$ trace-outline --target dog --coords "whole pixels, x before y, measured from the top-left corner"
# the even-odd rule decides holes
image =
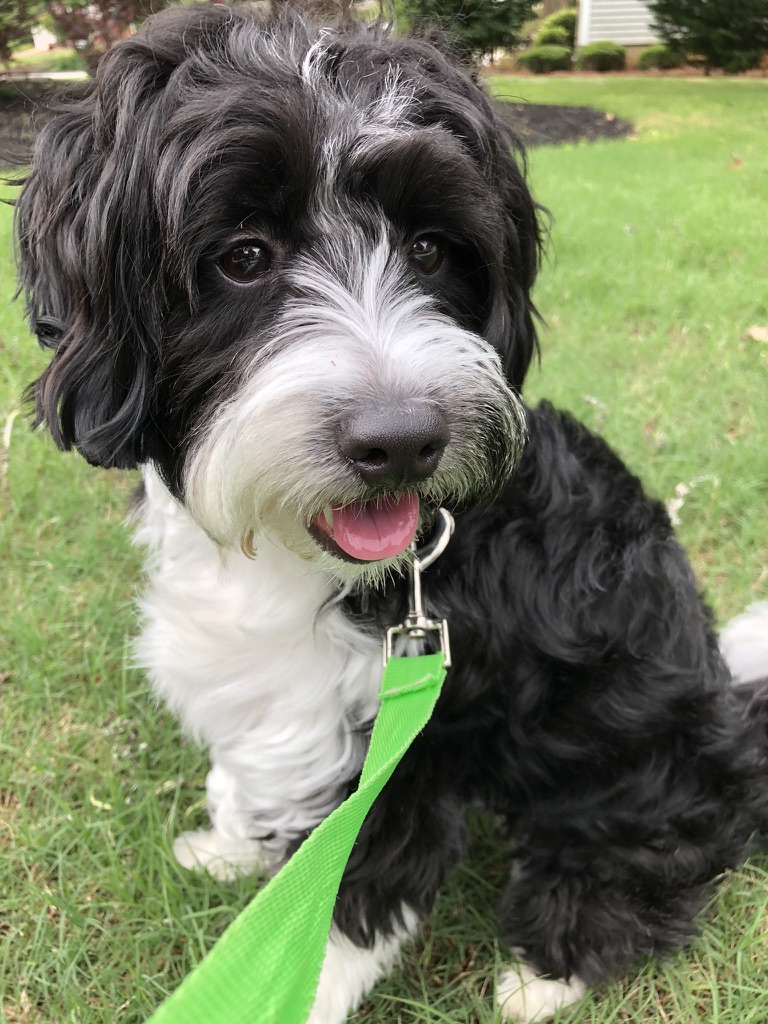
[[[511,838],[509,887],[500,912],[505,937],[518,958],[499,979],[496,996],[504,1019],[538,1021],[651,955],[686,944],[715,880],[764,840],[768,815],[765,720],[760,699],[768,652],[759,652],[768,606],[759,606],[728,634],[732,660],[748,666],[734,686],[697,585],[664,511],[603,441],[548,404],[526,407],[520,390],[537,346],[533,288],[542,242],[541,212],[526,185],[523,154],[471,71],[427,39],[396,39],[381,24],[318,29],[294,13],[263,16],[248,7],[203,6],[164,10],[104,57],[88,96],[64,103],[43,127],[17,209],[20,272],[33,329],[53,357],[31,389],[38,417],[62,449],[76,448],[95,466],[144,469],[136,536],[148,549],[149,584],[137,653],[158,695],[211,754],[207,791],[211,828],[179,836],[173,848],[181,864],[225,878],[253,871],[274,872],[356,785],[377,707],[383,633],[405,617],[411,544],[428,541],[441,506],[456,515],[456,535],[425,578],[427,611],[449,621],[454,660],[435,713],[370,812],[345,870],[311,1024],[340,1024],[394,963],[468,845],[467,810],[480,805],[504,821]]]

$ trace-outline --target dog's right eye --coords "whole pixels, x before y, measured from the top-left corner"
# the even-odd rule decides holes
[[[430,275],[438,271],[443,263],[445,255],[445,248],[438,238],[430,235],[426,235],[416,239],[410,248],[409,257],[411,263],[421,274]]]
[[[247,241],[233,247],[223,254],[218,260],[218,265],[224,274],[233,281],[245,284],[255,282],[268,273],[272,265],[272,255],[269,249],[261,243],[256,241]]]

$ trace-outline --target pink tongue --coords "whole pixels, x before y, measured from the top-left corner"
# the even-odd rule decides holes
[[[415,495],[406,495],[398,498],[388,496],[384,498],[352,503],[333,510],[333,539],[346,553],[360,560],[378,560],[402,553],[413,540],[418,526],[419,512],[419,498]]]

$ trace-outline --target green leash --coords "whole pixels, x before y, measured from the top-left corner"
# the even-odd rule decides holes
[[[366,815],[409,746],[430,719],[450,662],[446,623],[425,618],[421,605],[420,573],[444,550],[454,526],[450,515],[441,508],[437,536],[424,551],[414,552],[410,611],[403,624],[388,631],[383,679],[379,695],[380,706],[357,790],[312,832],[290,860],[235,920],[204,959],[149,1019],[150,1024],[305,1024],[311,1010],[331,926],[333,910],[343,872]],[[430,630],[439,633],[440,653],[406,657],[393,657],[397,635],[404,635],[410,641],[421,641]]]

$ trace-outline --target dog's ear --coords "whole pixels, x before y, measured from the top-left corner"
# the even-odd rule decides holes
[[[131,468],[140,462],[151,386],[151,299],[143,293],[136,275],[137,261],[145,272],[151,259],[150,219],[140,161],[127,156],[130,121],[140,114],[128,88],[122,90],[120,106],[110,111],[107,106],[117,96],[112,79],[123,63],[119,49],[101,66],[89,97],[61,105],[38,135],[33,158],[33,167],[15,207],[21,283],[25,293],[31,326],[42,346],[54,350],[50,364],[27,393],[35,401],[36,423],[46,422],[57,445],[65,450],[75,446],[93,464]],[[126,77],[136,81],[135,69],[123,68]],[[137,240],[128,253],[125,239],[133,237]],[[151,100],[145,92],[141,102],[145,108]],[[139,211],[132,207],[141,194]]]
[[[75,446],[92,464],[130,469],[146,459],[152,428],[152,393],[159,366],[157,340],[164,309],[159,216],[151,182],[155,143],[164,123],[163,98],[166,81],[202,33],[221,31],[228,15],[207,7],[205,17],[186,12],[181,16],[184,32],[166,15],[160,32],[147,27],[140,36],[120,43],[103,58],[87,96],[61,102],[37,136],[32,170],[15,205],[21,287],[26,297],[31,326],[42,346],[54,350],[50,365],[27,391],[35,406],[37,423],[46,422],[56,443],[65,450]]]
[[[533,356],[538,350],[536,323],[538,316],[531,294],[539,266],[542,247],[541,217],[545,212],[534,200],[526,182],[525,152],[514,134],[497,120],[496,139],[495,178],[503,214],[503,279],[495,289],[486,330],[489,339],[501,354],[508,379],[518,387],[522,385]]]

